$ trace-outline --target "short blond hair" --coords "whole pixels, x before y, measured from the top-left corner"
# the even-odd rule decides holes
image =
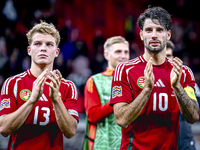
[[[104,44],[104,52],[106,52],[109,47],[114,44],[119,43],[123,43],[127,45],[129,48],[129,42],[124,38],[120,36],[113,36],[115,37],[108,38]]]
[[[40,23],[34,25],[32,29],[28,31],[29,32],[25,35],[27,36],[29,45],[31,45],[32,41],[32,38],[35,33],[39,33],[52,35],[55,39],[57,47],[58,47],[58,46],[60,42],[60,35],[58,31],[52,23],[48,24],[50,23],[46,23],[46,22],[41,20]]]

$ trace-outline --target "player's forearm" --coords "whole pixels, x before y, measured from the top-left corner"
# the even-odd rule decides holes
[[[139,115],[143,109],[148,99],[151,92],[151,90],[144,88],[140,94],[129,104],[125,103],[120,106],[121,105],[117,105],[120,107],[115,107],[117,106],[115,103],[114,108],[114,112],[116,120],[118,124],[119,125],[123,128],[127,128],[131,122],[133,122]]]
[[[98,123],[99,121],[113,113],[113,109],[109,104],[109,103],[104,104],[106,105],[95,106],[91,108],[88,110],[87,111],[88,119],[90,123]]]
[[[181,85],[178,86],[173,88],[177,98],[181,113],[188,123],[195,123],[198,119],[199,121],[199,106],[197,102],[197,101],[190,99],[186,93]]]
[[[28,101],[25,103],[14,112],[9,114],[7,114],[0,116],[0,132],[3,136],[7,136],[11,134],[11,133],[15,131],[19,128],[20,128],[22,124],[23,124],[30,113],[34,105],[34,103],[32,103],[29,101]]]
[[[54,109],[57,122],[59,127],[61,131],[65,136],[65,137],[70,138],[74,136],[76,132],[77,126],[77,120],[70,115],[64,105],[62,101],[60,100],[56,102],[53,102]]]

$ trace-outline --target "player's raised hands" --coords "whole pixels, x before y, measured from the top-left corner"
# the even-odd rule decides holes
[[[43,71],[37,78],[33,83],[31,98],[31,101],[32,99],[35,104],[39,99],[41,96],[43,92],[44,82],[45,84],[46,76],[48,71],[47,69]]]
[[[176,87],[180,82],[180,80],[182,73],[182,67],[183,63],[182,60],[178,59],[180,58],[174,57],[176,58],[173,58],[172,62],[173,68],[170,75],[170,79],[172,87]]]
[[[153,58],[151,57],[147,63],[144,71],[145,83],[145,87],[147,87],[151,89],[153,89],[154,83],[155,78],[154,80],[153,67],[152,62]]]
[[[50,75],[47,75],[47,78],[51,81],[49,82],[45,82],[45,84],[49,86],[50,90],[50,94],[49,95],[52,100],[53,101],[57,99],[58,97],[59,99],[59,92],[60,84],[62,77],[62,76],[59,70],[52,70],[54,71],[50,71]]]

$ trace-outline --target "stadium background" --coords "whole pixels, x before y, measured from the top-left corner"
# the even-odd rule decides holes
[[[181,58],[193,71],[198,84],[200,87],[200,17],[198,12],[199,8],[198,1],[192,0],[107,0],[1,0],[0,4],[0,88],[7,77],[14,75],[26,70],[30,67],[30,58],[27,54],[27,49],[28,43],[26,37],[26,33],[33,25],[41,20],[53,23],[60,32],[61,36],[61,42],[59,46],[61,52],[58,58],[56,58],[54,66],[60,70],[64,78],[72,80],[78,88],[79,93],[78,106],[80,117],[77,134],[70,140],[65,139],[65,149],[76,150],[80,150],[84,136],[84,115],[83,99],[84,95],[83,92],[85,83],[89,76],[93,74],[98,73],[105,70],[107,64],[103,56],[103,45],[106,39],[112,36],[120,35],[126,38],[130,42],[131,59],[143,53],[143,44],[139,37],[139,29],[136,25],[138,16],[150,5],[155,6],[161,6],[167,10],[172,16],[172,40],[175,45],[175,55]],[[195,139],[198,147],[200,139],[200,127],[198,122],[191,127],[195,133]],[[0,135],[0,149],[5,149],[8,138],[2,138]]]

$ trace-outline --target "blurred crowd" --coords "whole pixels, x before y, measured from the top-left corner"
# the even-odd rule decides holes
[[[86,80],[92,75],[104,71],[107,65],[103,55],[103,45],[106,39],[112,36],[120,35],[126,38],[130,44],[131,59],[136,57],[143,53],[143,49],[141,41],[139,38],[139,29],[136,25],[138,15],[146,9],[149,4],[154,5],[159,5],[167,9],[172,16],[172,37],[171,39],[175,45],[174,55],[180,57],[186,65],[190,67],[194,73],[198,85],[200,85],[200,27],[200,19],[193,11],[184,15],[185,10],[189,7],[188,0],[169,0],[168,3],[162,3],[157,0],[131,0],[115,0],[111,1],[105,0],[1,0],[0,3],[0,65],[0,87],[1,87],[6,78],[22,72],[30,68],[30,58],[27,54],[27,50],[28,42],[26,37],[26,33],[33,25],[41,20],[53,23],[60,32],[61,38],[61,42],[59,46],[60,50],[60,54],[55,61],[54,67],[60,70],[64,78],[71,80],[75,83],[79,91],[78,108],[79,113],[84,113],[83,100],[83,93]],[[194,3],[194,9],[197,8]],[[189,14],[194,13],[193,16]]]

